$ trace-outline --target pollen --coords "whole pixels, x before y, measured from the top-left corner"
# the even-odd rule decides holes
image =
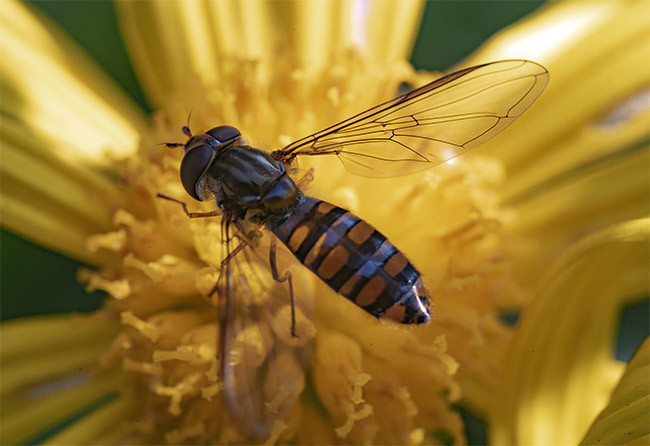
[[[96,252],[101,248],[113,251],[119,251],[124,248],[127,240],[126,231],[120,229],[120,230],[104,234],[99,234],[89,237],[86,242],[86,249],[92,253]]]
[[[86,291],[91,292],[97,290],[101,290],[105,291],[114,298],[120,300],[129,296],[131,292],[131,287],[128,281],[123,279],[113,280],[109,280],[98,274],[92,272],[86,269],[81,269],[78,274],[78,279],[81,281],[86,283]]]
[[[140,332],[144,336],[152,341],[158,340],[160,333],[155,326],[142,320],[137,317],[130,311],[126,311],[121,314],[121,320],[123,324],[131,326]]]
[[[373,412],[372,406],[366,404],[358,411],[350,414],[344,425],[336,429],[335,430],[338,436],[345,439],[352,429],[355,422],[371,416]]]

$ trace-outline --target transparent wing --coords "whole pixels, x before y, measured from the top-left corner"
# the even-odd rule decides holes
[[[382,177],[407,174],[428,168],[453,158],[487,141],[510,124],[530,106],[546,86],[549,77],[546,69],[535,62],[523,60],[506,60],[463,69],[368,110],[326,129],[296,141],[273,153],[274,158],[288,162],[301,155],[337,155],[349,171],[363,176]]]
[[[240,232],[239,238],[232,235],[233,228],[225,223],[223,245],[229,259],[222,267],[217,285],[219,318],[218,366],[222,387],[223,402],[229,413],[232,423],[245,438],[263,441],[269,437],[295,408],[305,385],[304,363],[309,352],[308,348],[313,334],[311,303],[305,300],[311,293],[299,289],[296,297],[296,337],[291,336],[291,309],[287,282],[275,283],[269,270],[268,250],[270,234],[263,234],[257,230],[255,236],[247,236]],[[287,261],[281,256],[278,261],[280,268],[286,268]],[[243,239],[246,246],[242,249],[237,248]],[[295,286],[300,287],[302,283],[295,281]]]

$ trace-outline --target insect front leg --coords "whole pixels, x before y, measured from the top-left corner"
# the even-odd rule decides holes
[[[287,281],[288,282],[291,306],[291,336],[297,338],[295,331],[295,306],[293,286],[293,278],[290,271],[286,271],[282,277],[280,277],[278,270],[276,258],[277,242],[275,238],[271,239],[269,258],[272,275],[274,280],[280,283]]]
[[[159,198],[163,199],[177,203],[181,205],[183,210],[189,218],[197,218],[219,216],[223,213],[219,210],[215,210],[207,212],[192,212],[188,211],[186,203],[180,200],[158,193],[156,196]]]

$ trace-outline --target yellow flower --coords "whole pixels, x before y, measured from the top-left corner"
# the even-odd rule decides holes
[[[278,409],[282,416],[254,440],[269,443],[464,443],[462,420],[453,405],[460,404],[489,423],[491,441],[500,444],[565,444],[604,438],[643,439],[649,433],[641,418],[648,387],[633,387],[640,411],[630,435],[617,434],[608,411],[621,403],[615,399],[590,429],[623,370],[610,351],[620,307],[648,291],[648,220],[630,220],[648,216],[648,63],[648,26],[643,1],[555,3],[497,36],[462,65],[507,58],[529,58],[547,66],[552,79],[547,91],[520,121],[481,150],[416,176],[375,181],[349,175],[335,160],[314,160],[315,180],[305,186],[310,194],[348,208],[380,228],[421,269],[436,309],[432,323],[414,328],[377,321],[338,296],[282,250],[280,271],[292,270],[298,299],[297,342],[288,337],[273,344],[278,360],[267,366],[261,391],[270,411]],[[87,409],[91,413],[51,435],[50,443],[218,443],[251,441],[251,432],[231,418],[220,397],[224,390],[216,372],[217,313],[210,299],[222,258],[219,219],[187,219],[178,205],[155,198],[161,193],[189,201],[178,179],[179,152],[156,145],[177,139],[191,109],[191,129],[206,129],[225,123],[238,127],[253,146],[274,149],[395,95],[401,82],[419,86],[435,76],[415,71],[405,62],[423,6],[418,2],[377,2],[365,7],[345,2],[117,2],[118,15],[136,71],[155,112],[149,120],[55,28],[20,4],[4,1],[0,7],[2,106],[2,226],[41,244],[94,265],[78,274],[88,287],[109,293],[104,309],[89,317],[61,316],[14,321],[2,324],[2,439],[9,443],[27,441]],[[288,327],[286,288],[265,278],[249,283],[273,289],[255,294],[256,302]],[[267,358],[265,335],[255,326],[235,344],[236,358]],[[516,329],[502,323],[498,312],[506,307],[525,309]],[[278,348],[283,344],[311,342],[310,355],[297,359]],[[240,265],[249,277],[269,275],[254,261]],[[634,385],[636,362],[625,378]],[[614,397],[628,398],[621,383]],[[211,209],[193,201],[192,210]],[[316,303],[312,321],[307,303]]]

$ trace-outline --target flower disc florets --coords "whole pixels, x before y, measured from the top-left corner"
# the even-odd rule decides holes
[[[462,442],[462,421],[449,406],[475,390],[475,381],[491,384],[503,341],[509,332],[499,322],[495,311],[518,297],[508,269],[508,250],[500,226],[504,216],[494,191],[504,177],[500,163],[484,157],[467,155],[420,174],[394,179],[369,180],[349,174],[335,158],[323,157],[290,167],[297,177],[313,166],[315,180],[304,183],[304,192],[347,208],[379,228],[418,266],[433,299],[433,322],[413,328],[376,320],[331,290],[283,249],[280,254],[280,269],[293,272],[297,298],[314,304],[314,311],[301,306],[296,323],[297,341],[276,328],[291,320],[285,285],[273,282],[263,260],[242,258],[238,266],[249,280],[248,304],[271,311],[275,343],[268,343],[261,329],[241,342],[234,340],[232,358],[249,361],[251,370],[273,352],[278,358],[258,386],[268,397],[267,408],[283,414],[259,442],[380,443]],[[125,206],[114,214],[115,231],[88,240],[90,249],[108,249],[115,254],[98,272],[85,274],[90,287],[106,289],[112,297],[106,306],[119,313],[123,328],[105,362],[128,373],[123,392],[141,410],[133,429],[156,442],[251,442],[250,432],[237,425],[222,397],[224,384],[218,375],[219,318],[215,291],[223,255],[221,218],[188,219],[179,205],[155,198],[158,192],[182,200],[194,211],[211,211],[217,204],[196,202],[186,195],[177,176],[182,150],[143,145],[137,156],[119,167],[129,196]],[[421,85],[433,77],[413,72],[406,64],[389,69],[374,67],[354,53],[334,59],[324,71],[317,73],[295,67],[288,57],[280,56],[273,74],[264,73],[252,62],[225,59],[219,86],[194,85],[177,95],[174,108],[158,112],[153,119],[161,143],[182,140],[181,129],[191,109],[190,128],[195,134],[220,124],[238,128],[253,148],[276,149],[398,94],[401,84]],[[303,354],[299,357],[290,353],[298,346]]]

